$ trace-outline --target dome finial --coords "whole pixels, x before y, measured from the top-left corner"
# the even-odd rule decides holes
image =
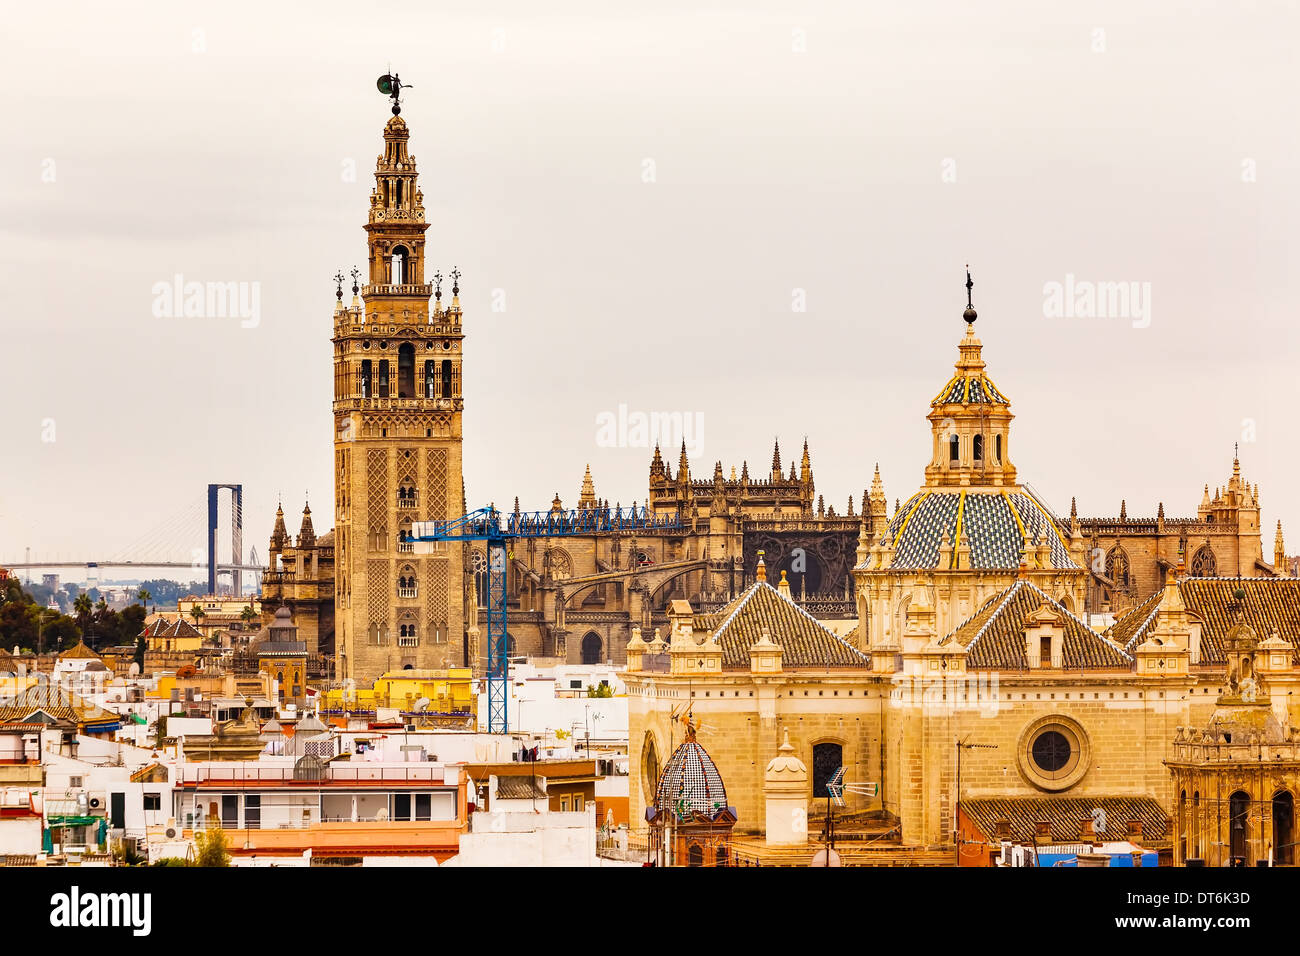
[[[967,274],[966,287],[968,294],[968,302],[967,307],[963,314],[963,318],[968,324],[972,324],[977,318],[977,313],[973,306],[972,298],[973,294],[973,281],[969,269],[969,263],[966,267]]]

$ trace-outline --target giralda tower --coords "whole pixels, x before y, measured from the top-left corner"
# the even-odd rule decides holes
[[[337,677],[367,684],[387,670],[465,665],[464,546],[444,543],[433,554],[415,554],[409,541],[412,522],[450,519],[463,513],[462,452],[462,324],[457,271],[450,272],[451,302],[444,308],[441,299],[442,274],[426,275],[425,235],[428,228],[414,157],[408,154],[408,129],[396,108],[384,131],[384,153],[378,158],[367,224],[368,280],[358,291],[355,269],[351,308],[343,305],[341,284],[334,319],[335,508]]]

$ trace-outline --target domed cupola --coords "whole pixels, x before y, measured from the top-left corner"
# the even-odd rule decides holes
[[[730,864],[729,840],[737,818],[735,809],[728,806],[724,783],[714,761],[696,739],[696,728],[689,714],[686,718],[686,738],[669,759],[658,782],[653,806],[646,808],[645,815],[650,827],[650,852],[660,865],[681,866],[720,866]]]
[[[933,438],[932,460],[925,472],[927,485],[964,486],[978,485],[999,486],[1016,484],[1016,471],[1009,458],[1009,426],[1013,417],[1008,399],[985,373],[981,342],[975,335],[976,311],[972,304],[973,281],[967,271],[968,305],[962,316],[968,326],[959,346],[959,355],[954,374],[932,401],[929,415]]]
[[[713,760],[697,740],[694,725],[688,722],[686,738],[668,760],[658,784],[655,802],[655,817],[662,818],[669,813],[678,821],[702,818],[712,820],[728,809],[725,786]]]

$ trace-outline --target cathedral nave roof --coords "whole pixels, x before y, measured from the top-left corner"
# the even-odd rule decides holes
[[[1237,622],[1234,591],[1242,590],[1241,621],[1263,638],[1275,633],[1296,647],[1300,647],[1300,579],[1295,578],[1185,577],[1176,583],[1187,610],[1201,622],[1200,664],[1219,664],[1225,661],[1223,638]],[[1109,638],[1131,651],[1159,624],[1162,589],[1158,589],[1149,597],[1117,620],[1106,632]]]

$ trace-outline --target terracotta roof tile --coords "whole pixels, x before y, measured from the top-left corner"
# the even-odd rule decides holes
[[[1230,606],[1235,600],[1233,592],[1239,589],[1245,593],[1241,604],[1242,622],[1253,628],[1261,639],[1269,638],[1274,631],[1300,649],[1300,578],[1199,578],[1186,577],[1177,582],[1185,607],[1202,622],[1200,664],[1219,664],[1224,662],[1223,638],[1237,621]],[[1108,637],[1130,650],[1137,646],[1158,623],[1162,588],[1115,622],[1107,632]]]
[[[547,793],[529,777],[506,776],[498,778],[496,795],[497,799],[547,799]]]
[[[1141,820],[1143,837],[1134,841],[1144,846],[1167,845],[1171,839],[1169,818],[1155,798],[1141,796],[1077,797],[1061,796],[1036,797],[966,798],[961,801],[961,809],[986,837],[993,840],[999,820],[1005,818],[1010,824],[1011,840],[1033,844],[1037,821],[1047,821],[1051,827],[1051,841],[1039,838],[1038,843],[1078,842],[1082,820],[1104,821],[1104,826],[1097,827],[1097,838],[1108,841],[1127,839],[1129,820]],[[1099,808],[1104,816],[1095,813]]]
[[[1078,617],[1027,580],[1017,580],[1013,585],[990,598],[968,619],[943,638],[941,645],[956,641],[967,649],[966,667],[972,669],[1029,670],[1024,634],[1027,619],[1045,605],[1061,617],[1064,632],[1062,652],[1064,669],[1131,669],[1132,658],[1116,644],[1094,631]]]
[[[29,717],[38,712],[43,712],[53,719],[78,723],[95,723],[119,719],[119,715],[104,709],[60,687],[46,684],[36,684],[29,687],[0,706],[0,724],[17,723],[30,723]]]
[[[79,640],[72,648],[59,654],[58,659],[101,659],[99,654],[95,652],[86,645],[83,640]]]
[[[697,626],[713,632],[713,638],[722,648],[724,669],[748,669],[750,665],[749,647],[761,639],[765,626],[772,641],[782,646],[782,667],[868,667],[871,658],[833,632],[768,583],[760,581],[755,583],[741,595],[717,611],[696,616]]]

